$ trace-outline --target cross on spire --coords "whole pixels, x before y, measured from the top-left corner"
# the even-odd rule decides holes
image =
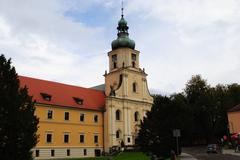
[[[123,12],[124,8],[123,7],[123,0],[122,1],[122,6],[121,11],[122,9],[122,13],[121,17],[123,18],[124,17]]]

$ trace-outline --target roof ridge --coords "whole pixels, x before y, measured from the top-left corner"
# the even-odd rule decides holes
[[[29,78],[29,79],[33,79],[46,82],[52,83],[59,84],[67,86],[76,87],[83,89],[97,91],[98,92],[102,92],[102,91],[92,88],[88,88],[80,86],[68,84],[60,82],[53,81],[49,80],[41,79],[33,77],[26,76],[18,75],[18,77]]]
[[[227,111],[230,112],[240,111],[240,104],[238,104],[236,105]]]

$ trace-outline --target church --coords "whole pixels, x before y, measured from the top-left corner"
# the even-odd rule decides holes
[[[129,38],[128,27],[127,22],[122,14],[117,26],[117,39],[111,42],[112,50],[107,53],[109,61],[109,70],[104,72],[105,84],[91,88],[87,88],[27,77],[23,76],[19,76],[21,86],[27,86],[29,93],[36,102],[35,105],[36,108],[35,113],[39,120],[39,126],[37,134],[39,135],[38,143],[33,150],[33,155],[35,159],[59,158],[90,157],[100,156],[104,152],[110,152],[112,148],[123,145],[128,146],[134,146],[138,132],[140,122],[146,114],[151,108],[153,103],[153,99],[150,94],[147,83],[147,74],[144,69],[140,68],[140,64],[139,60],[140,52],[135,49],[135,42]]]

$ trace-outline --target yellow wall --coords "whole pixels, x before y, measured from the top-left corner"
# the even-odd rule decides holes
[[[228,112],[228,117],[229,125],[230,133],[239,133],[240,131],[240,111],[236,112]]]
[[[51,106],[47,106],[38,104],[36,107],[36,111],[35,113],[39,118],[39,125],[38,134],[40,135],[38,143],[36,147],[68,147],[77,147],[81,146],[90,147],[103,147],[103,121],[102,112],[87,110],[78,109],[63,107]],[[46,133],[53,133],[53,143],[47,143],[46,141]],[[48,110],[53,110],[53,119],[48,119],[47,116]],[[64,143],[64,136],[65,132],[69,134],[69,143]],[[80,122],[80,113],[85,113],[85,122]],[[80,134],[85,134],[85,143],[80,143]],[[69,112],[69,120],[64,120],[64,112]],[[98,142],[96,145],[94,142],[94,135],[98,135]],[[98,115],[98,123],[94,122],[94,115]]]

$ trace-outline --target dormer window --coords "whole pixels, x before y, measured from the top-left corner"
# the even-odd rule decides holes
[[[74,100],[77,104],[82,105],[83,105],[83,99],[75,97],[73,97]]]
[[[51,98],[52,96],[46,93],[40,93],[43,99],[47,101],[51,101]]]

